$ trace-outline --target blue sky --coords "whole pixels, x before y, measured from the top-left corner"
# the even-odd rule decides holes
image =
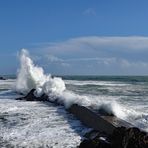
[[[48,72],[55,74],[84,74],[93,75],[91,74],[100,75],[148,75],[148,8],[148,0],[12,0],[1,0],[0,3],[0,74],[15,74],[19,66],[18,57],[17,58],[18,52],[23,48],[27,48],[36,64],[41,66]]]

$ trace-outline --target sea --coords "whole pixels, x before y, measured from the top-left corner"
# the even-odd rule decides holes
[[[31,102],[15,100],[15,98],[22,96],[14,89],[16,84],[16,77],[7,75],[5,80],[0,80],[0,147],[3,148],[7,147],[34,148],[46,147],[61,148],[74,148],[78,146],[83,139],[83,135],[91,129],[85,126],[78,120],[72,115],[67,112],[66,111],[64,106],[58,106],[52,103],[44,102]],[[67,90],[82,97],[82,99],[86,97],[90,99],[94,103],[99,105],[104,103],[109,105],[105,107],[111,109],[118,117],[122,118],[136,126],[148,132],[148,76],[60,76],[64,82]]]
[[[66,111],[72,104],[77,104],[88,107],[96,111],[102,109],[107,113],[111,114],[130,123],[144,131],[148,131],[148,76],[55,76],[49,73],[45,73],[43,68],[40,66],[35,64],[31,58],[28,51],[23,49],[20,54],[20,64],[17,75],[5,75],[6,80],[0,80],[0,148],[76,148],[84,138],[84,134],[88,132],[92,129],[84,125],[74,116]],[[33,88],[36,90],[33,95],[39,97],[43,94],[47,94],[49,101],[44,102],[34,101],[16,100],[16,98],[21,97],[28,94]],[[62,105],[51,103],[55,101]]]

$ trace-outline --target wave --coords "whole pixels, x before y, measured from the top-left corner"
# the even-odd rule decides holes
[[[65,80],[65,83],[68,84],[82,86],[88,85],[101,86],[109,86],[114,87],[118,86],[116,87],[120,86],[118,87],[123,86],[128,86],[131,84],[127,84],[120,82],[113,81],[115,82],[111,81],[113,82],[101,81],[91,81],[89,80],[85,81],[71,80]]]
[[[34,88],[36,89],[35,94],[35,95],[39,97],[40,96],[44,93],[49,96],[49,100],[53,101],[55,100],[63,104],[67,108],[68,108],[73,104],[77,104],[85,106],[88,106],[98,111],[101,107],[102,108],[107,112],[110,114],[114,114],[116,116],[120,118],[125,119],[129,116],[134,116],[132,113],[133,111],[126,108],[118,102],[117,102],[115,98],[110,98],[110,99],[98,97],[95,97],[87,95],[88,96],[83,95],[79,95],[67,89],[66,88],[64,81],[59,77],[52,77],[51,74],[45,74],[43,68],[36,65],[33,62],[29,55],[28,51],[24,49],[22,49],[20,55],[20,68],[18,72],[18,74],[16,82],[16,91],[20,93],[27,94],[30,90]]]
[[[40,94],[44,93],[48,94],[53,93],[57,94],[60,93],[65,90],[65,86],[64,81],[60,78],[57,77],[53,78],[52,78],[50,74],[46,75],[45,73],[44,75],[44,71],[42,68],[35,65],[29,56],[28,50],[22,49],[20,56],[20,70],[19,70],[16,82],[16,90],[19,92],[26,94],[32,89],[35,88],[37,91],[36,95],[42,95]]]

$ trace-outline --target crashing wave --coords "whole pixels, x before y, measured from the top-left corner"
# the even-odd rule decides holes
[[[20,56],[20,70],[19,70],[17,79],[16,84],[16,89],[19,93],[20,92],[24,94],[27,94],[31,89],[35,88],[37,91],[36,95],[40,95],[43,93],[49,94],[52,93],[58,94],[65,90],[65,85],[64,81],[60,78],[57,77],[53,78],[52,78],[50,74],[46,75],[45,73],[44,75],[44,71],[42,68],[35,65],[29,56],[28,50],[22,49]]]
[[[51,77],[50,73],[49,75],[45,74],[43,68],[38,66],[34,64],[29,55],[28,51],[24,49],[22,49],[20,55],[20,69],[19,69],[17,78],[16,83],[16,91],[25,94],[27,94],[30,90],[35,89],[36,89],[35,94],[38,98],[39,97],[43,94],[44,94],[48,95],[50,100],[54,101],[54,99],[61,103],[67,108],[71,106],[73,104],[77,104],[85,106],[89,106],[94,108],[97,109],[102,108],[107,112],[112,114],[112,113],[118,117],[125,118],[126,116],[121,106],[116,102],[107,102],[102,100],[98,101],[99,99],[98,97],[96,102],[95,103],[94,99],[90,98],[87,96],[81,96],[70,91],[66,89],[66,87],[64,81],[59,77]]]

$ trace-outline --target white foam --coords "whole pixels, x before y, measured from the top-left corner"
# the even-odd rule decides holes
[[[115,114],[117,117],[124,118],[126,117],[125,112],[123,108],[115,99],[115,97],[111,99],[112,98],[107,99],[107,95],[105,98],[101,98],[101,96],[98,97],[81,95],[76,94],[66,89],[64,81],[60,78],[54,77],[53,79],[50,74],[46,75],[41,67],[34,65],[33,61],[31,59],[27,50],[23,49],[22,50],[20,56],[20,62],[21,64],[16,83],[16,90],[23,93],[27,93],[33,88],[37,89],[36,90],[35,95],[40,96],[44,93],[48,95],[50,100],[56,100],[61,103],[67,108],[74,104],[74,103],[85,106],[90,106],[95,108],[96,109],[102,107],[108,112]],[[89,84],[91,83],[93,82],[89,82]]]
[[[68,84],[81,86],[88,85],[93,85],[104,86],[108,86],[113,87],[111,86],[116,87],[120,86],[118,87],[124,86],[128,86],[131,84],[127,84],[120,82],[114,81],[108,82],[110,81],[96,81],[92,80],[94,81],[90,80],[84,80],[86,81],[78,80],[65,80],[65,83]]]
[[[50,74],[46,75],[45,76],[44,71],[42,68],[35,65],[29,56],[28,50],[22,49],[20,56],[20,68],[19,70],[17,79],[16,84],[16,89],[17,91],[25,94],[29,92],[30,90],[34,88],[37,89],[37,95],[41,95],[41,93],[47,93],[45,94],[54,93],[60,93],[65,89],[65,85],[61,78],[51,78],[51,76]]]
[[[0,89],[6,90],[11,89],[15,88],[14,87],[14,84],[15,80],[13,79],[9,79],[5,80],[0,80]]]
[[[0,99],[0,132],[1,142],[3,142],[1,146],[4,147],[37,147],[35,148],[44,147],[65,148],[76,147],[78,146],[84,133],[89,130],[85,127],[77,120],[71,115],[66,113],[66,112],[63,107],[59,106],[55,106],[52,104],[45,104],[38,102],[33,102],[19,101],[8,99]]]

